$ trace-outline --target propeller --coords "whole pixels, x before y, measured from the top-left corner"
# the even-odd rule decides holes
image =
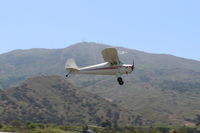
[[[131,68],[132,68],[132,72],[133,71],[135,67],[134,62],[134,58],[133,60],[133,64]]]

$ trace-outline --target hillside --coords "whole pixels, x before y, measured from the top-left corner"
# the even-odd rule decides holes
[[[110,100],[130,110],[135,113],[143,115],[145,118],[154,120],[158,122],[168,124],[172,123],[179,124],[184,124],[188,122],[184,120],[188,118],[193,118],[196,114],[200,114],[200,96],[199,98],[200,90],[200,61],[191,60],[164,54],[152,54],[130,49],[120,47],[118,48],[120,59],[125,63],[132,63],[133,57],[135,61],[136,69],[134,73],[128,76],[124,75],[123,77],[125,82],[125,86],[118,86],[115,76],[105,76],[71,75],[67,80],[85,90],[97,94]],[[0,82],[1,88],[7,88],[17,84],[27,78],[39,75],[45,75],[58,74],[65,77],[64,65],[67,58],[74,58],[77,62],[78,66],[85,66],[103,62],[101,55],[101,50],[111,46],[94,43],[90,43],[82,42],[63,49],[41,49],[19,50],[0,55]]]
[[[40,77],[30,78],[18,86],[10,89],[6,89],[0,92],[0,122],[9,122],[13,120],[19,120],[27,122],[29,121],[33,122],[42,123],[51,123],[64,124],[68,123],[73,124],[82,124],[86,123],[99,124],[105,120],[109,120],[114,121],[121,124],[133,124],[135,119],[133,115],[126,110],[121,108],[115,104],[111,103],[96,95],[76,89],[74,86],[59,76],[42,76]]]

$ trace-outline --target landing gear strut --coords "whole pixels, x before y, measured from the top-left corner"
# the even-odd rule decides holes
[[[123,85],[124,83],[122,78],[120,77],[118,77],[117,80],[119,84],[119,85]]]

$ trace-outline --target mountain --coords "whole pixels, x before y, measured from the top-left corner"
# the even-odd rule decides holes
[[[71,83],[87,91],[97,94],[114,102],[119,105],[145,117],[145,118],[150,119],[163,124],[187,124],[186,119],[193,118],[196,114],[200,114],[200,96],[199,98],[200,90],[200,61],[191,60],[170,55],[162,54],[153,54],[131,49],[120,47],[118,47],[119,55],[122,62],[131,64],[134,58],[136,68],[133,74],[127,76],[123,76],[126,85],[120,86],[118,85],[115,76],[99,76],[77,75],[71,75],[67,80]],[[69,58],[74,58],[79,66],[85,66],[103,62],[101,54],[101,50],[107,47],[111,47],[112,46],[102,44],[82,42],[82,43],[75,44],[63,49],[41,49],[17,50],[4,54],[0,54],[0,85],[2,89],[17,85],[20,82],[30,77],[41,75],[48,75],[57,74],[63,76],[66,74],[64,67],[65,61]]]
[[[39,49],[19,50],[15,50],[8,53],[2,54],[0,56],[0,88],[7,88],[18,84],[19,82],[24,80],[30,77],[32,77],[40,75],[44,75],[59,74],[63,76],[66,73],[64,69],[64,65],[67,59],[72,57],[76,59],[77,63],[83,65],[81,66],[87,65],[91,63],[102,62],[101,54],[100,53],[103,48],[108,47],[107,45],[102,45],[90,43],[79,43],[81,44],[73,45],[72,46],[62,49]],[[91,47],[91,49],[87,49],[87,46]],[[92,50],[93,51],[88,53],[88,50]]]
[[[108,101],[94,94],[89,93],[81,90],[76,89],[73,85],[59,76],[41,76],[39,77],[29,78],[18,86],[0,91],[0,122],[9,122],[13,120],[29,121],[34,122],[45,123],[70,124],[77,124],[92,123],[99,124],[107,120],[111,120],[119,123],[120,124],[133,124],[135,117],[132,113],[126,110],[121,108],[115,104]]]

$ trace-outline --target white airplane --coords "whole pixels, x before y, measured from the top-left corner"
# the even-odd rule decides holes
[[[117,51],[115,48],[107,48],[102,51],[102,55],[105,62],[100,64],[90,66],[79,68],[78,67],[73,59],[68,59],[65,65],[65,69],[69,72],[66,76],[67,78],[69,74],[86,74],[103,75],[115,75],[117,76],[117,80],[120,85],[123,85],[124,83],[122,77],[121,79],[121,75],[125,74],[129,74],[133,71],[135,67],[134,66],[134,60],[132,65],[128,64],[123,64],[119,59]]]

